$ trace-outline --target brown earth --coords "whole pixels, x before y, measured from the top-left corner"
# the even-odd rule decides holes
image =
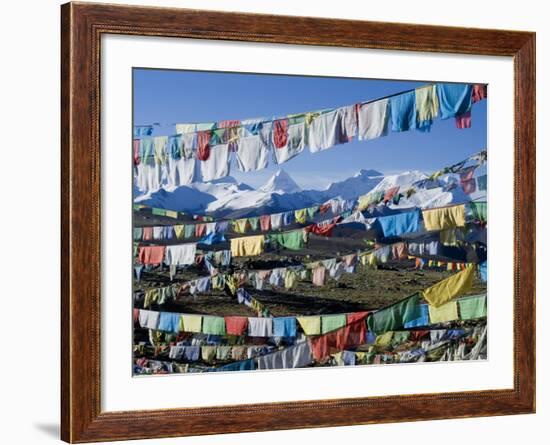
[[[383,263],[374,270],[358,265],[355,274],[343,274],[338,283],[329,278],[326,285],[322,287],[314,287],[311,282],[302,281],[293,289],[273,288],[267,284],[263,292],[247,287],[251,295],[266,305],[274,316],[340,313],[379,309],[424,289],[448,277],[453,273],[441,268],[426,268],[422,270],[415,270],[413,260]],[[366,239],[367,231],[345,230],[335,230],[333,238],[312,236],[306,247],[298,252],[285,250],[269,250],[260,256],[247,258],[233,258],[232,264],[235,270],[260,270],[293,265],[331,258],[367,249]],[[228,296],[222,291],[214,291],[207,294],[200,294],[195,297],[184,295],[175,302],[170,302],[162,306],[152,306],[153,310],[160,310],[211,315],[254,315],[254,311],[247,307],[238,303],[235,298]],[[177,272],[174,281],[170,281],[168,268],[142,273],[141,283],[134,282],[134,291],[145,290],[149,288],[166,286],[172,283],[189,281],[209,274],[204,266],[191,266]],[[145,224],[186,224],[190,221],[176,221],[160,217],[149,217],[135,216],[134,223],[138,226]],[[476,279],[474,286],[468,294],[486,293],[486,284]],[[216,244],[218,250],[229,249],[230,243]],[[183,242],[195,242],[198,240],[187,240]],[[229,234],[227,238],[235,235]]]
[[[377,309],[387,306],[450,276],[451,272],[435,268],[416,270],[412,261],[403,261],[399,263],[386,263],[375,270],[367,269],[359,265],[354,274],[344,274],[338,282],[329,279],[324,287],[316,287],[307,281],[299,282],[296,288],[290,290],[268,286],[261,292],[249,287],[250,294],[268,307],[272,314],[276,316],[338,313]],[[185,295],[176,302],[163,305],[162,310],[213,315],[253,315],[253,311],[220,291],[214,291],[207,294],[200,294],[195,297]],[[141,284],[164,285],[169,283],[168,272],[151,274],[145,273]],[[486,284],[476,279],[474,286],[468,294],[486,293]],[[197,274],[186,273],[178,275],[183,281],[197,277]],[[140,286],[145,289],[150,286]]]

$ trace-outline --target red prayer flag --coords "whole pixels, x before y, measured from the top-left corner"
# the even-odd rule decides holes
[[[430,331],[428,330],[412,330],[414,331],[410,331],[410,340],[415,341],[419,341],[426,336],[429,335]]]
[[[226,327],[226,333],[229,335],[244,335],[248,325],[248,318],[239,316],[224,316]]]
[[[460,129],[470,128],[471,126],[471,111],[467,111],[467,112],[461,115],[455,117],[455,119],[456,127]]]
[[[206,231],[206,224],[202,223],[195,225],[195,236],[197,237],[201,237],[205,235]]]
[[[271,216],[269,215],[264,215],[260,216],[260,227],[262,231],[269,231],[271,228]]]
[[[398,243],[396,243],[392,245],[392,255],[394,260],[403,260],[408,258],[408,251],[406,243],[402,242]]]
[[[135,139],[134,141],[133,139],[134,157],[134,165],[139,165],[141,160],[140,159],[140,141],[139,139]]]
[[[472,90],[472,102],[475,103],[487,97],[487,87],[486,85],[474,84]]]
[[[460,174],[461,186],[465,194],[470,194],[476,191],[476,184],[474,176],[475,172],[475,167],[471,167],[466,169],[462,172]]]
[[[276,148],[282,148],[286,146],[288,141],[288,119],[280,119],[274,121],[273,126],[273,143]]]
[[[336,223],[332,223],[326,225],[320,226],[317,224],[313,224],[309,226],[305,227],[306,232],[312,233],[320,236],[331,237],[333,229],[336,227]]]
[[[141,264],[146,264],[157,265],[163,262],[165,250],[165,246],[140,246],[139,248],[138,259]]]
[[[394,195],[398,192],[400,187],[398,186],[394,186],[396,187],[391,187],[391,188],[387,190],[384,196],[383,200],[385,203],[388,202],[393,199]]]
[[[198,145],[197,154],[197,158],[202,161],[208,160],[210,156],[210,148],[211,130],[206,130],[204,131],[199,131],[197,134],[197,147]]]
[[[240,125],[240,121],[238,120],[222,120],[217,123],[217,128],[228,128],[237,127]]]
[[[360,318],[360,319],[334,331],[324,335],[308,338],[313,355],[316,360],[319,361],[331,354],[341,351],[348,347],[356,346],[365,343],[367,330],[364,318]]]
[[[469,194],[474,193],[476,190],[476,184],[475,179],[470,179],[472,180],[466,181],[461,183],[462,188],[464,192],[464,193]]]
[[[144,241],[148,241],[153,240],[153,236],[154,230],[153,232],[153,227],[144,227],[143,229],[142,236],[142,240]]]
[[[357,321],[363,320],[367,317],[370,312],[368,311],[364,311],[360,312],[348,313],[346,317],[346,322],[347,324],[351,324]]]

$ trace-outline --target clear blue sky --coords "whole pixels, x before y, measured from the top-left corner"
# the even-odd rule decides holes
[[[134,69],[134,125],[158,122],[164,125],[155,128],[155,135],[174,134],[174,123],[197,122],[211,122],[220,120],[278,116],[346,105],[377,98],[407,90],[427,83],[421,82],[294,76],[145,69]],[[420,170],[428,173],[458,161],[486,147],[487,120],[486,116],[487,104],[485,100],[474,104],[472,111],[472,129],[456,129],[454,119],[435,121],[430,133],[414,131],[395,133],[370,141],[356,141],[338,146],[320,153],[310,154],[307,150],[282,166],[302,188],[323,188],[333,181],[344,179],[361,169],[375,169],[387,174],[410,170]],[[279,167],[272,162],[267,169],[259,172],[241,173],[234,167],[230,175],[255,187],[262,185]]]

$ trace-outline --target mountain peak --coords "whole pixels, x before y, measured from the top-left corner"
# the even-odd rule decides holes
[[[386,175],[373,190],[378,191],[386,190],[389,188],[397,186],[404,188],[405,187],[407,188],[411,186],[416,182],[427,178],[427,175],[417,170],[407,171],[396,174],[390,175]]]
[[[354,175],[340,181],[330,183],[325,190],[326,193],[333,197],[340,197],[344,199],[353,199],[366,193],[367,193],[377,185],[383,179],[383,174],[375,170],[361,169]]]
[[[365,169],[361,169],[353,176],[356,177],[365,177],[363,178],[378,177],[383,176],[383,173],[380,172],[376,170],[370,169],[369,170]]]
[[[280,169],[262,186],[257,190],[265,192],[282,193],[293,193],[300,192],[301,189],[296,182],[292,179],[288,173],[282,169]]]

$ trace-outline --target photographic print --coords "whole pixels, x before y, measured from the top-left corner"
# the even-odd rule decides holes
[[[61,437],[68,442],[91,442],[521,414],[535,412],[535,231],[536,179],[535,36],[533,32],[137,6],[71,3],[61,6]],[[500,224],[487,240],[488,215]],[[487,203],[487,188],[499,198]]]
[[[487,359],[487,85],[430,81],[390,80],[133,68],[133,138],[128,140],[128,168],[133,168],[133,364],[133,376],[380,365]]]

